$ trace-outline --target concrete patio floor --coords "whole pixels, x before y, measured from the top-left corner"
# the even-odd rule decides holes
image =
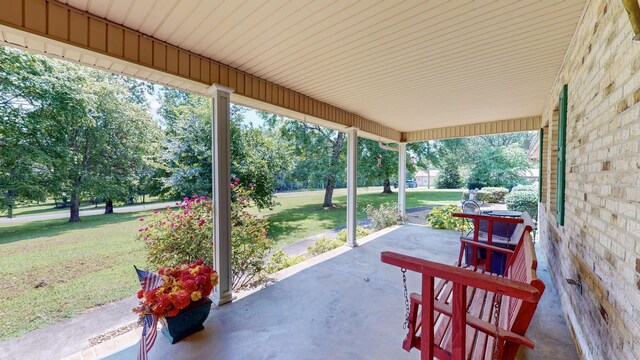
[[[219,308],[213,308],[203,330],[172,346],[161,334],[150,354],[149,359],[296,359],[419,359],[419,353],[416,349],[409,353],[402,350],[404,305],[401,275],[399,269],[380,263],[380,251],[390,250],[449,264],[457,257],[459,232],[437,230],[417,225],[405,225],[389,231],[369,236],[362,245],[354,249],[341,248],[285,271],[285,277],[264,289]],[[546,261],[539,252],[539,276],[546,284],[546,290],[527,334],[536,344],[536,350],[521,349],[517,359],[579,359],[559,304],[557,291],[551,282]],[[135,358],[137,350],[137,344],[107,356],[111,360]],[[420,277],[416,274],[410,274],[408,281],[409,291],[419,291]]]

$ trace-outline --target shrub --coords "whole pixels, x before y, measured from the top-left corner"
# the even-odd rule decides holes
[[[337,238],[331,238],[323,237],[313,242],[313,243],[307,247],[307,251],[310,256],[316,256],[324,253],[339,247],[346,243],[346,236],[344,240]]]
[[[272,254],[266,271],[268,274],[272,274],[276,272],[287,268],[297,264],[305,260],[305,256],[289,256],[281,249]]]
[[[232,282],[234,288],[241,288],[248,285],[262,278],[265,274],[268,263],[267,257],[274,243],[267,236],[267,228],[268,224],[266,221],[248,213],[245,209],[252,205],[251,196],[253,192],[253,188],[245,189],[236,182],[232,188],[232,195],[233,201],[231,205],[231,236],[232,254],[231,258],[232,274]]]
[[[356,239],[359,239],[369,234],[369,231],[365,228],[360,226],[356,226]],[[345,229],[341,229],[337,234],[336,239],[338,239],[344,243],[346,243],[347,239],[347,230]]]
[[[147,252],[147,259],[150,264],[156,267],[169,267],[178,266],[185,263],[190,263],[202,258],[206,264],[212,265],[213,261],[212,242],[213,225],[211,220],[213,215],[211,200],[195,195],[191,198],[185,198],[182,203],[175,203],[180,206],[177,210],[173,210],[169,207],[163,210],[156,210],[150,219],[139,218],[144,221],[143,226],[139,229],[138,238],[144,241]]]
[[[308,254],[312,256],[316,256],[334,249],[345,244],[347,240],[347,236],[346,229],[342,229],[344,230],[339,231],[336,238],[328,238],[324,237],[319,239],[315,241],[307,247]],[[356,238],[358,239],[368,235],[368,231],[364,228],[359,226],[356,229]]]
[[[505,200],[508,210],[517,211],[524,211],[528,212],[532,219],[537,219],[538,205],[538,196],[537,191],[513,191],[506,196]]]
[[[138,238],[144,241],[148,254],[147,259],[150,264],[157,267],[166,266],[175,266],[201,259],[208,265],[213,265],[213,218],[212,201],[202,196],[195,195],[190,198],[184,198],[183,203],[177,203],[179,209],[173,210],[169,207],[163,210],[154,211],[154,216],[146,221],[139,231]],[[240,288],[260,279],[264,275],[267,265],[267,256],[272,246],[272,242],[267,236],[267,222],[248,213],[244,210],[251,206],[252,188],[245,189],[236,182],[232,183],[231,235],[232,249],[231,263],[233,288]]]
[[[507,188],[497,187],[483,187],[477,194],[477,200],[484,202],[495,203],[502,202],[509,191]]]
[[[462,209],[455,205],[448,205],[446,206],[434,207],[426,217],[426,224],[435,229],[445,229],[461,231],[461,232],[468,231],[472,228],[471,223],[461,218],[456,218],[451,215],[454,213],[461,213]]]
[[[402,222],[406,220],[405,218],[400,215],[396,205],[394,204],[382,204],[377,208],[371,204],[368,204],[365,211],[369,219],[374,223],[374,227],[376,230],[380,230],[390,226],[395,225]]]
[[[516,185],[516,186],[512,188],[511,192],[530,191],[537,192],[538,190],[538,185],[534,184],[530,185]]]

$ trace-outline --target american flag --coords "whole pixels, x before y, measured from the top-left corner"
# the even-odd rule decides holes
[[[137,360],[147,360],[148,358],[147,354],[151,349],[157,337],[157,327],[158,317],[154,314],[147,314],[143,319],[143,328]],[[163,284],[162,278],[157,274],[150,272],[140,270],[134,267],[136,271],[143,291],[147,292]]]

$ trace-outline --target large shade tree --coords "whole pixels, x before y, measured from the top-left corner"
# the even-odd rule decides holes
[[[294,169],[288,176],[293,179],[308,184],[315,184],[322,183],[324,189],[323,208],[334,208],[333,197],[334,191],[338,182],[344,181],[346,174],[345,170],[346,162],[345,153],[346,137],[345,133],[340,132],[317,125],[284,118],[273,114],[261,112],[261,116],[270,127],[279,129],[281,135],[295,150],[296,161]]]
[[[57,102],[64,104],[70,103],[72,90],[67,83],[52,89],[52,81],[46,76],[53,68],[43,59],[6,48],[0,48],[0,210],[5,212],[11,218],[17,202],[43,201],[52,182],[53,159],[48,155],[59,150],[51,147],[50,136],[42,136],[43,133],[50,133],[56,123],[50,121],[62,111]]]
[[[81,198],[94,198],[98,195],[108,199],[120,196],[129,188],[140,160],[144,155],[149,136],[154,130],[154,124],[143,108],[128,98],[129,85],[118,76],[56,60],[7,49],[0,49],[0,60],[2,76],[0,90],[4,105],[1,110],[3,142],[8,145],[1,148],[8,153],[1,164],[0,183],[7,198],[28,200],[43,199],[45,195],[56,196],[68,196],[70,200],[70,221],[80,221],[79,209]],[[11,175],[17,172],[24,173],[19,183]]]
[[[360,138],[358,144],[359,159],[358,162],[358,171],[359,185],[363,186],[382,183],[383,187],[382,193],[387,194],[393,193],[391,186],[391,182],[398,179],[399,163],[399,152],[381,147],[379,142],[364,138]],[[422,143],[409,143],[406,147],[406,164],[407,178],[410,178],[416,171],[418,165],[427,161],[428,153],[428,148]],[[397,145],[390,144],[389,147],[397,149]]]

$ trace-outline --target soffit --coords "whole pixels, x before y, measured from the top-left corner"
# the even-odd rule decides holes
[[[244,1],[112,0],[106,1],[70,0],[64,2],[74,7],[209,58],[405,132],[497,120],[539,115],[564,56],[585,2],[581,0],[524,2],[506,1],[369,1],[256,0]]]

